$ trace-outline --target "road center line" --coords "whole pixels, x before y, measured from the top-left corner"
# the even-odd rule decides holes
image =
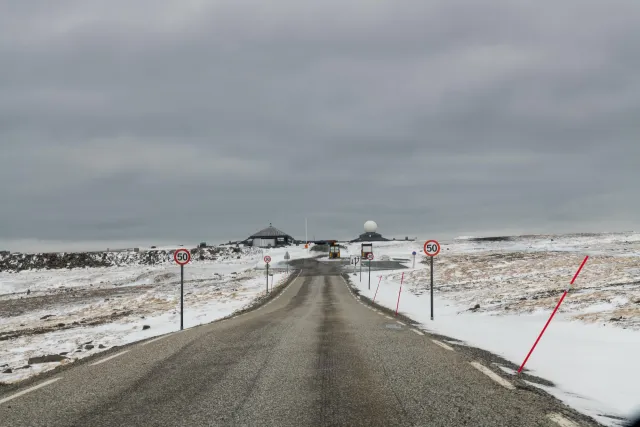
[[[122,355],[129,352],[131,350],[126,350],[122,352],[121,352],[106,358],[92,364],[89,366],[95,366],[105,362]]]
[[[472,366],[502,386],[508,389],[512,390],[516,389],[514,385],[508,381],[504,379],[490,369],[478,362],[469,362]]]
[[[9,401],[26,394],[51,384],[61,379],[63,377],[59,377],[42,383],[38,385],[22,391],[0,400],[0,404],[2,404]]]
[[[143,346],[144,346],[154,342],[165,338],[170,335],[164,335],[145,342],[140,345]]]
[[[417,334],[422,336],[423,335],[424,335],[422,332],[415,329],[410,329]]]
[[[572,421],[568,419],[557,413],[551,413],[547,415],[549,419],[557,424],[562,427],[578,427],[578,425]]]
[[[454,349],[446,344],[442,342],[436,340],[432,340],[432,342],[441,347],[450,351],[454,351]]]

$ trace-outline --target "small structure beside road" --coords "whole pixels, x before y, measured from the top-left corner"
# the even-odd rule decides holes
[[[291,245],[295,242],[294,238],[286,233],[274,227],[270,223],[268,227],[257,232],[252,235],[243,242],[245,245],[264,248],[273,247],[279,247]]]

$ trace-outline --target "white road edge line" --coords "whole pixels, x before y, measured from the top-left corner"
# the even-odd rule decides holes
[[[410,329],[414,332],[419,335],[423,336],[424,335],[421,331],[414,329]]]
[[[90,366],[95,366],[105,362],[122,355],[129,352],[131,350],[126,350],[122,352],[121,352],[106,358],[99,361],[91,364]]]
[[[405,323],[404,323],[400,321],[397,321],[395,322],[401,325],[405,325],[406,327]]]
[[[145,346],[146,345],[154,342],[165,338],[169,336],[170,335],[164,335],[145,342],[141,344],[141,346]]]
[[[549,419],[557,424],[562,427],[578,427],[578,425],[572,421],[562,416],[561,414],[557,413],[551,413],[547,415]]]
[[[0,404],[2,404],[9,401],[26,394],[51,384],[61,379],[62,379],[62,377],[58,377],[58,378],[53,379],[42,383],[38,385],[22,391],[5,398],[0,400]]]
[[[515,386],[510,382],[504,379],[498,375],[490,369],[478,362],[469,362],[472,366],[481,372],[486,375],[494,381],[504,387],[511,390],[515,390]]]
[[[432,340],[432,342],[441,347],[450,351],[454,351],[454,349],[448,345],[440,341],[434,340]]]
[[[392,320],[393,320],[392,317],[391,317],[387,315],[385,315],[386,318]]]

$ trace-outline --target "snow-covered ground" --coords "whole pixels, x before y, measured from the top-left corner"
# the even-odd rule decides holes
[[[590,258],[527,365],[530,373],[554,382],[556,386],[546,389],[571,405],[606,424],[617,425],[608,415],[628,416],[640,407],[640,396],[636,388],[640,375],[640,368],[636,362],[640,353],[640,233],[527,236],[495,240],[460,239],[442,242],[442,251],[435,259],[435,321],[429,319],[429,266],[422,252],[422,242],[393,241],[373,244],[376,260],[397,260],[407,266],[399,311],[422,323],[424,328],[493,352],[519,366],[586,254]],[[179,330],[179,268],[169,263],[163,265],[0,272],[0,382],[14,382],[102,350],[173,331]],[[284,278],[284,254],[288,251],[292,259],[321,255],[299,247],[244,253],[240,259],[234,258],[194,262],[185,268],[185,327],[190,327],[224,317],[250,304],[265,291],[263,255],[271,255],[276,282]],[[363,294],[372,297],[379,277],[383,277],[376,301],[394,310],[402,270],[372,272],[372,289],[368,292],[365,275],[361,284],[356,276],[351,277]],[[30,357],[62,353],[69,359],[62,362],[26,365]],[[341,257],[359,253],[360,244],[348,244]],[[416,266],[412,269],[412,251],[417,251]]]
[[[178,330],[180,326],[180,269],[174,263],[151,266],[130,266],[49,270],[35,270],[0,273],[0,383],[12,383],[107,349]],[[225,317],[252,304],[255,299],[265,294],[266,285],[263,256],[271,255],[274,274],[272,281],[276,287],[286,279],[284,255],[288,251],[292,259],[310,256],[302,247],[257,251],[247,251],[239,257],[225,258],[215,261],[194,261],[185,267],[184,327],[188,328]],[[61,354],[68,359],[50,363],[29,363],[29,358]]]
[[[408,258],[399,311],[421,323],[424,329],[460,340],[470,345],[488,350],[518,365],[522,362],[585,256],[591,256],[526,366],[527,372],[553,382],[555,387],[542,387],[568,404],[608,425],[622,425],[609,416],[629,417],[640,411],[640,394],[637,390],[640,371],[637,361],[640,354],[640,233],[620,233],[599,235],[527,236],[501,241],[480,241],[461,239],[442,243],[442,250],[434,262],[434,290],[435,320],[430,320],[429,267],[419,242],[398,242],[374,243],[375,258]],[[396,309],[401,271],[376,271],[370,291],[364,277],[352,276],[352,281],[366,297],[373,298],[380,275],[382,280],[375,302]],[[347,253],[358,254],[360,244],[348,245]],[[413,250],[419,253],[415,269],[411,268]]]

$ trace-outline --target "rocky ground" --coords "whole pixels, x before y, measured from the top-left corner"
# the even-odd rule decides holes
[[[636,235],[629,237],[617,236],[614,240],[607,235],[592,234],[558,236],[529,236],[477,239],[455,243],[448,246],[450,250],[435,258],[435,287],[443,298],[459,302],[473,311],[494,314],[526,314],[553,309],[586,255],[590,258],[558,311],[587,323],[611,324],[624,328],[640,330],[640,257],[638,253],[640,246]],[[409,272],[405,278],[410,290],[418,295],[429,291],[429,268]],[[425,258],[422,265],[428,265]]]
[[[146,252],[121,252],[58,254],[12,254],[1,259],[4,270],[0,272],[0,384],[14,382],[117,345],[172,331],[179,325],[180,301],[180,270],[173,261],[171,251],[159,250]],[[262,254],[253,248],[216,247],[192,250],[192,261],[185,269],[184,291],[185,327],[203,323],[225,316],[251,303],[264,292],[264,272],[255,269],[257,263],[261,262]],[[284,275],[274,268],[276,282]]]
[[[130,251],[53,253],[38,253],[30,254],[0,252],[0,272],[18,272],[28,270],[44,269],[48,270],[55,269],[63,269],[109,267],[128,265],[157,265],[173,262],[173,250],[158,250],[136,251]],[[243,249],[236,247],[227,247],[221,246],[190,249],[193,261],[214,261],[222,257],[235,256],[240,259]]]

